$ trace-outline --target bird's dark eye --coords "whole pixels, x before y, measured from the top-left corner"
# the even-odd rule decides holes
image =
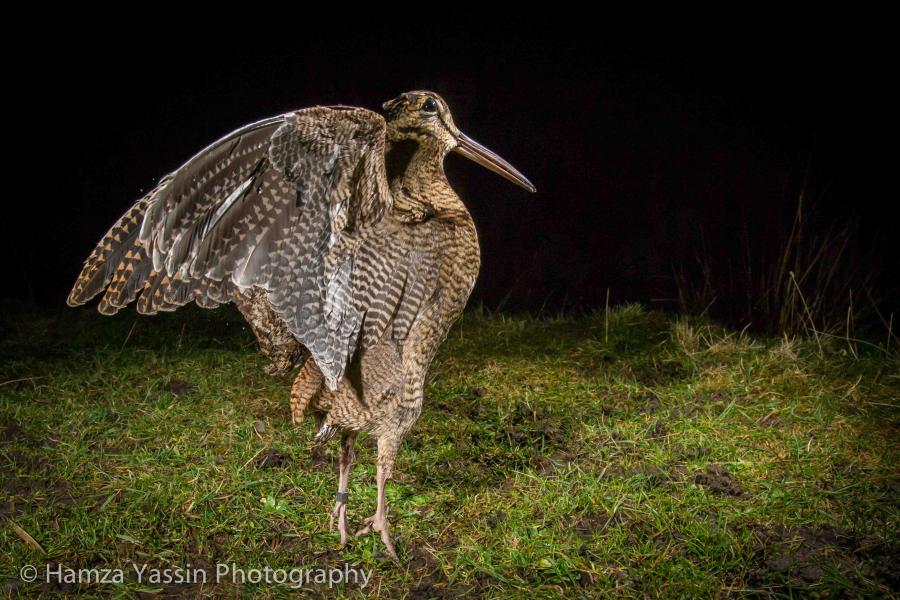
[[[422,111],[432,113],[437,111],[437,104],[434,98],[430,97],[426,99],[421,108]]]

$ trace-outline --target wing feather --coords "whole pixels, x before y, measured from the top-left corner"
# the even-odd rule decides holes
[[[374,344],[385,335],[404,338],[419,311],[438,283],[432,249],[411,251],[396,234],[396,222],[385,218],[393,204],[384,167],[385,123],[380,116],[367,110],[342,107],[316,107],[262,120],[235,131],[201,151],[132,206],[107,233],[89,257],[68,299],[75,306],[103,292],[99,310],[110,315],[135,300],[140,313],[172,310],[192,301],[207,309],[231,301],[236,291],[262,288],[273,311],[283,320],[291,332],[311,353],[329,385],[334,388],[359,345]]]

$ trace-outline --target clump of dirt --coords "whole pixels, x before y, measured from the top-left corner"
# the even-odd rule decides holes
[[[496,510],[498,511],[493,511],[487,515],[486,519],[486,523],[490,529],[495,529],[502,523],[506,521],[507,517],[506,513],[500,510]]]
[[[207,537],[206,544],[213,559],[220,560],[229,556],[230,552],[229,544],[231,540],[231,533],[220,531]]]
[[[651,430],[653,437],[659,438],[664,437],[668,434],[670,430],[662,420],[657,420]]]
[[[532,459],[532,464],[541,475],[551,475],[569,466],[574,461],[574,456],[570,453],[560,450],[548,456],[539,456]]]
[[[466,483],[474,485],[479,485],[492,478],[492,470],[489,464],[473,459],[462,458],[448,462],[448,470],[444,475],[451,479],[445,483],[451,483],[454,481],[460,484]],[[401,481],[398,473],[397,482]],[[415,481],[416,477],[409,480]]]
[[[292,461],[291,456],[287,454],[271,448],[268,448],[260,453],[254,460],[255,466],[260,469],[275,469],[282,468],[289,465]]]
[[[21,427],[17,422],[10,421],[0,424],[0,444],[7,444],[17,442],[26,444],[34,440]]]
[[[448,589],[441,584],[435,582],[430,578],[425,578],[416,585],[410,589],[408,597],[411,600],[426,600],[437,599],[441,600],[447,598],[457,598],[457,593]]]
[[[684,536],[675,529],[659,529],[657,524],[650,522],[639,517],[633,518],[623,516],[617,512],[619,519],[616,523],[621,525],[622,529],[627,535],[628,544],[632,546],[641,546],[649,543],[656,551],[662,551],[668,548],[674,553],[679,553],[683,551]],[[644,587],[638,582],[637,588]]]
[[[647,414],[654,414],[660,410],[661,405],[658,395],[652,391],[648,390],[644,392],[636,394],[635,398],[644,405],[640,412]]]
[[[310,548],[306,545],[307,539],[296,534],[290,524],[284,519],[279,519],[270,521],[269,531],[266,536],[266,546],[273,552],[281,556],[296,556],[298,553],[302,555],[307,553]]]
[[[682,548],[683,537],[678,531],[667,529],[657,533],[652,539],[652,543],[655,549],[659,551],[668,548]]]
[[[722,496],[743,497],[750,496],[736,482],[723,466],[716,464],[708,465],[705,473],[698,473],[695,477],[695,483],[708,488],[713,494]]]
[[[526,432],[516,427],[507,427],[502,430],[502,432],[509,441],[512,446],[519,447],[525,447],[530,445],[529,437]]]
[[[85,591],[81,585],[76,585],[67,581],[50,579],[52,580],[41,582],[39,588],[42,594],[51,595],[61,595],[65,597],[69,597]],[[74,565],[70,564],[66,565],[56,561],[46,561],[46,568],[53,570],[69,568],[78,568],[78,565]]]
[[[542,420],[535,425],[534,430],[537,435],[545,442],[551,445],[559,446],[564,445],[569,441],[569,436],[559,419]]]
[[[708,393],[700,392],[693,397],[698,404],[705,406],[711,406],[721,410],[716,411],[720,412],[727,404],[726,400],[727,400],[726,396],[720,392]]]
[[[865,407],[860,405],[856,403],[852,400],[848,399],[847,403],[842,406],[840,410],[843,414],[850,416],[855,416],[866,415],[867,411]]]
[[[510,416],[507,426],[500,430],[500,436],[512,446],[517,447],[531,447],[545,445],[558,448],[564,446],[569,442],[571,429],[559,414],[554,413],[540,409],[533,410],[525,406],[521,406]]]
[[[689,446],[677,445],[672,448],[673,452],[681,459],[687,461],[696,460],[710,454],[710,449],[703,445]]]
[[[177,397],[184,396],[196,392],[198,388],[195,384],[173,377],[165,385],[163,389],[171,393]]]
[[[578,536],[583,537],[590,537],[603,531],[610,527],[621,523],[623,520],[619,512],[612,515],[600,508],[599,510],[585,514],[575,523],[575,530]]]
[[[793,590],[808,592],[829,585],[829,573],[838,574],[837,586],[846,581],[856,585],[866,580],[877,581],[895,591],[900,590],[900,544],[887,545],[870,538],[860,538],[852,531],[826,524],[800,527],[772,527],[756,526],[752,528],[757,547],[754,562],[747,575],[748,583],[754,587],[772,587],[787,592]]]
[[[434,574],[439,568],[439,564],[431,552],[421,548],[417,545],[411,544],[409,547],[411,557],[408,563],[409,570],[415,575],[426,576]]]
[[[6,498],[0,505],[0,516],[13,517],[23,512],[28,504],[36,503],[61,506],[73,505],[78,499],[72,496],[70,484],[56,476],[52,462],[44,457],[36,456],[28,451],[8,450],[6,457],[14,467],[0,479],[0,491]],[[36,441],[25,433],[16,433],[18,443],[32,444]],[[23,443],[23,438],[18,436],[24,436],[28,439]]]
[[[418,546],[410,544],[409,548],[411,556],[407,567],[416,582],[408,591],[408,598],[422,600],[436,598],[440,599],[449,598],[457,598],[460,594],[461,590],[450,588],[450,583],[440,566],[438,561],[431,552]],[[406,595],[399,592],[397,595]]]
[[[683,419],[690,419],[699,413],[699,409],[696,405],[690,404],[684,404],[686,405],[672,408],[669,412],[669,421],[675,421]]]

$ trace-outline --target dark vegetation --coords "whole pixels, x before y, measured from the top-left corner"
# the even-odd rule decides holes
[[[673,267],[674,282],[678,292],[678,307],[684,313],[714,316],[721,321],[762,333],[873,339],[896,347],[897,338],[894,320],[900,289],[897,284],[899,266],[887,239],[860,228],[859,214],[849,208],[838,219],[821,208],[826,200],[803,187],[794,200],[785,201],[794,212],[772,222],[772,230],[749,231],[746,222],[727,247],[711,248],[700,229],[695,246],[697,253],[694,260]]]

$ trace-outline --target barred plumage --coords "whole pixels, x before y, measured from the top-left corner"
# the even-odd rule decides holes
[[[311,411],[321,424],[318,442],[342,432],[339,496],[332,516],[337,517],[342,543],[346,540],[346,493],[356,431],[368,431],[378,437],[378,509],[365,528],[379,531],[390,554],[397,559],[387,528],[384,492],[400,442],[421,412],[425,376],[436,349],[463,308],[478,275],[479,251],[473,220],[444,177],[443,158],[454,149],[533,192],[531,184],[509,164],[458,131],[442,98],[430,92],[409,92],[384,105],[388,119],[365,109],[338,106],[309,108],[266,119],[237,130],[197,154],[140,200],[107,232],[87,261],[67,301],[75,307],[102,293],[99,311],[110,315],[136,299],[139,313],[167,312],[192,301],[207,309],[233,300],[248,321],[276,373],[303,364],[291,392],[291,415],[296,422]],[[418,146],[405,170],[389,183],[385,165],[386,154],[395,143],[412,139]]]

